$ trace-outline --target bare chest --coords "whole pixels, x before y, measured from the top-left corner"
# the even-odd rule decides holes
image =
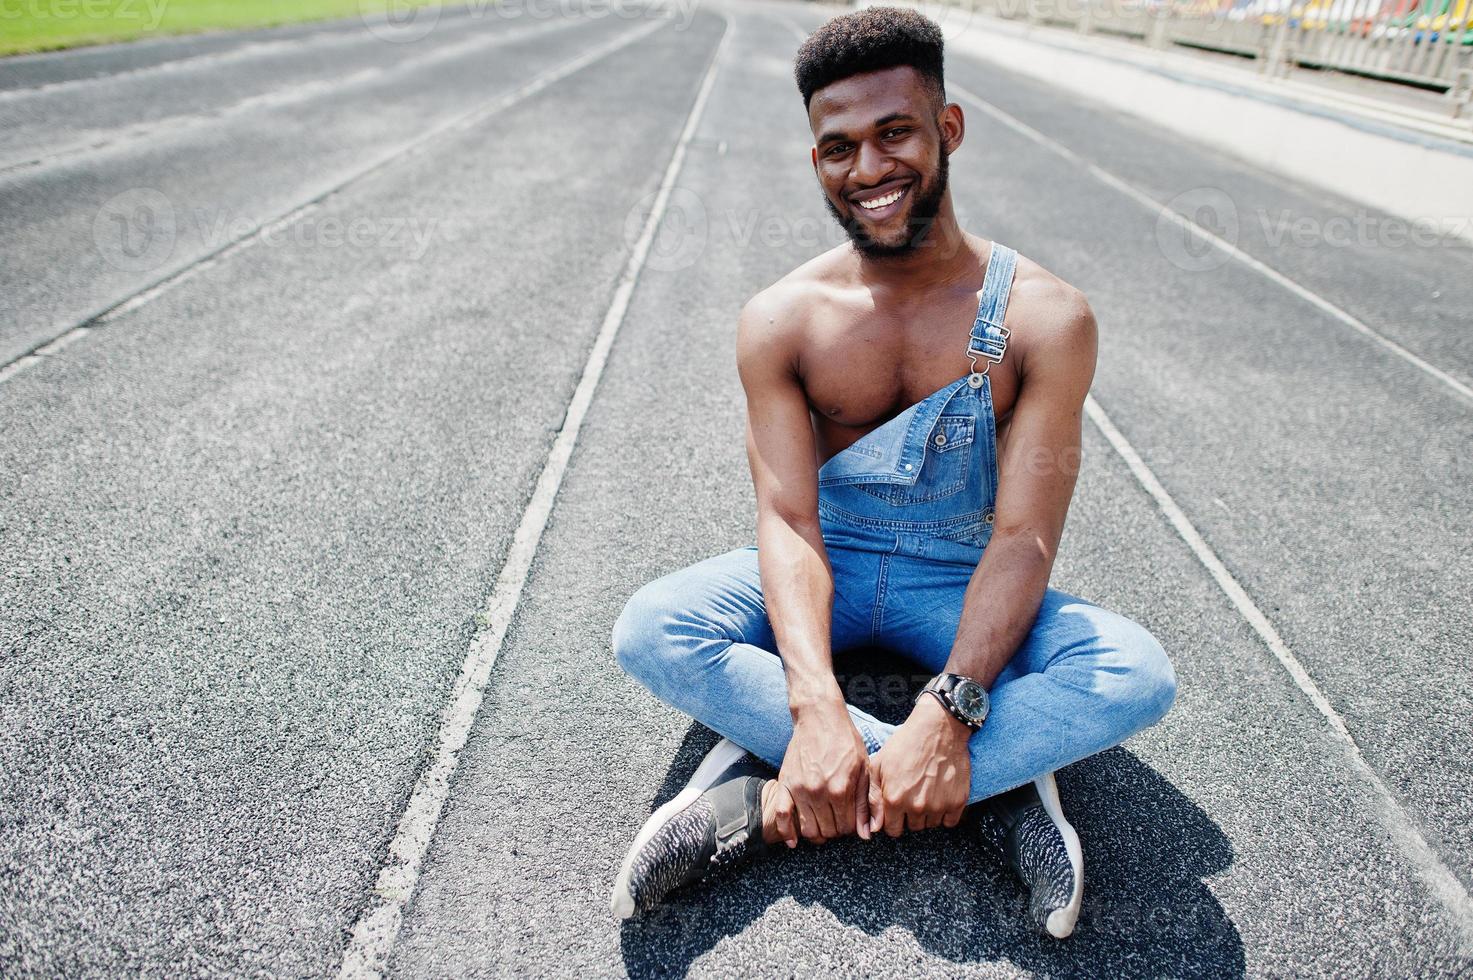
[[[966,294],[954,302],[903,316],[873,310],[819,318],[812,324],[802,358],[802,377],[813,421],[820,464],[901,412],[971,372],[966,350],[976,310],[976,294]],[[1002,362],[992,366],[989,372],[999,443],[1005,441],[1007,422],[1017,395],[1016,355],[1012,346]],[[1010,313],[1007,319],[1010,329],[1015,318]]]

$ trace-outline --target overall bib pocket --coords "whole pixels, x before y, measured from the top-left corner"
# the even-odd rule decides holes
[[[973,449],[976,433],[976,418],[972,415],[941,414],[925,439],[925,450],[918,475],[913,483],[861,482],[855,484],[855,488],[894,506],[905,506],[938,500],[965,490],[970,482],[974,455]]]

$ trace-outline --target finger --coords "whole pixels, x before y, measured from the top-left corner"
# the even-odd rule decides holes
[[[907,813],[905,822],[906,828],[911,831],[919,831],[925,829],[925,817],[923,813],[912,811]]]
[[[891,802],[886,805],[885,832],[893,838],[899,837],[905,831],[906,811],[897,803]]]
[[[867,765],[861,773],[854,797],[855,801],[855,830],[860,838],[866,840],[870,840],[870,783]]]
[[[964,811],[964,807],[958,807],[946,814],[942,822],[944,826],[949,828],[956,827],[960,822]]]
[[[780,784],[774,790],[774,811],[775,823],[780,836],[790,848],[797,846],[799,836],[792,797],[785,787]]]
[[[925,820],[925,829],[933,829],[940,826],[943,814],[937,813],[928,813]]]
[[[885,810],[881,782],[880,758],[876,755],[872,755],[869,760],[868,786],[869,784],[868,800],[870,815],[870,834],[879,833],[885,825]]]
[[[835,805],[831,799],[826,798],[814,807],[814,814],[818,824],[820,834],[827,839],[831,839],[839,835]]]
[[[839,800],[835,801],[832,808],[835,830],[834,838],[845,836],[854,832],[853,820],[854,816],[854,809],[852,793]]]
[[[821,833],[811,805],[804,801],[798,804],[798,811],[802,837],[811,842],[818,843]]]

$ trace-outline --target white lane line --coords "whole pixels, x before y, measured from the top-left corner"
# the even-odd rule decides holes
[[[1237,579],[1233,576],[1144,461],[1091,395],[1085,400],[1086,413],[1122,459],[1230,601],[1268,647],[1296,685],[1323,716],[1344,748],[1351,764],[1371,786],[1381,801],[1381,820],[1418,875],[1449,912],[1465,943],[1473,943],[1473,901],[1463,884],[1427,842],[1398,799],[1370,765],[1340,715]]]
[[[1123,194],[1159,218],[1163,217],[1202,239],[1271,281],[1294,294],[1446,386],[1466,405],[1473,406],[1473,388],[1372,328],[1359,318],[1193,221],[1160,203],[1144,192],[961,86],[948,82],[948,89],[967,99],[1003,124],[1081,168],[1100,181]]]
[[[366,29],[366,24],[360,23],[357,27],[340,25],[288,38],[274,38],[243,43],[231,48],[189,55],[136,67],[0,90],[0,104],[94,86],[126,82],[142,77],[202,69],[213,70],[230,62],[272,57],[279,53],[295,55],[343,45],[359,43],[378,43],[379,39]],[[85,48],[16,56],[15,61],[50,59],[63,60],[71,56],[89,54]],[[190,40],[184,36],[171,39],[182,45]]]
[[[720,59],[731,31],[731,20],[722,14],[726,27],[713,55],[654,200],[653,206],[625,267],[565,415],[492,592],[478,619],[486,626],[473,641],[443,713],[433,758],[421,775],[400,820],[369,904],[353,927],[338,976],[342,979],[378,976],[385,969],[449,792],[452,778],[484,694],[493,667],[525,585],[570,456],[674,186],[715,81]]]
[[[186,262],[128,296],[59,330],[49,339],[0,367],[1,384],[88,333],[133,311],[180,284],[272,234],[296,222],[356,182],[393,163],[421,152],[440,137],[470,128],[623,47],[655,31],[674,15],[667,10],[658,20],[632,30],[540,74],[519,87],[461,115],[445,120],[404,144],[379,156],[300,204],[260,224],[212,252]]]
[[[385,65],[369,66],[344,75],[293,83],[242,98],[230,104],[200,112],[184,113],[99,133],[93,138],[54,147],[47,152],[0,160],[0,177],[9,180],[20,178],[33,179],[36,172],[84,156],[122,150],[139,141],[172,138],[201,126],[217,124],[252,111],[279,108],[309,102],[317,98],[441,64],[478,50],[498,47],[587,23],[587,19],[569,18],[521,30],[509,28],[453,41]]]
[[[1085,411],[1146,490],[1234,606],[1258,634],[1294,682],[1326,720],[1338,741],[1345,747],[1350,763],[1371,786],[1381,804],[1380,820],[1433,896],[1445,906],[1464,944],[1473,944],[1473,900],[1461,881],[1427,842],[1400,802],[1368,762],[1341,717],[1256,604],[1230,572],[1125,437],[1091,395],[1086,398]],[[1154,201],[997,108],[950,82],[948,87],[995,115],[999,120],[1086,167],[1152,209],[1166,211]],[[1265,271],[1302,291],[1308,297],[1313,295],[1250,257],[1245,257]],[[808,35],[790,20],[787,25],[804,41]],[[1373,337],[1380,336],[1365,328]]]
[[[94,86],[112,84],[154,74],[166,74],[199,68],[215,68],[225,62],[248,60],[259,57],[269,57],[282,51],[293,54],[310,52],[319,48],[366,40],[363,31],[350,32],[338,30],[313,33],[290,39],[277,39],[248,43],[223,51],[192,55],[148,65],[107,73],[42,83],[28,87],[0,90],[0,104]]]

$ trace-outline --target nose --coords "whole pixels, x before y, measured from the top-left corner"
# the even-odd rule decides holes
[[[865,187],[874,187],[888,178],[893,169],[893,162],[882,152],[882,148],[866,140],[860,144],[855,153],[850,173],[850,177],[852,181]]]

